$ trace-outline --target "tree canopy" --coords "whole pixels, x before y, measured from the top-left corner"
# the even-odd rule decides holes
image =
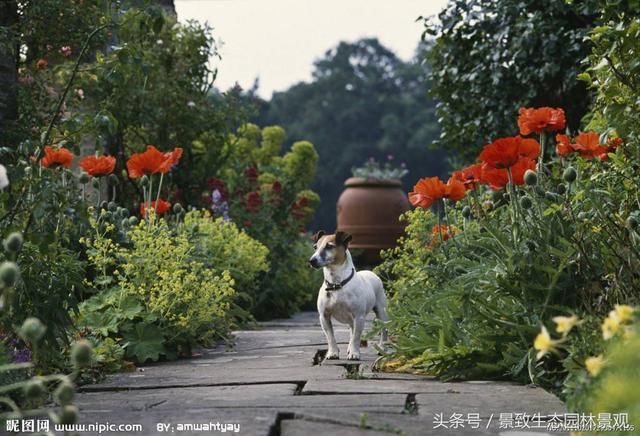
[[[320,155],[314,190],[320,195],[322,204],[318,210],[314,226],[330,229],[335,228],[335,204],[343,188],[343,181],[350,176],[351,167],[362,165],[370,157],[386,161],[391,154],[395,163],[405,162],[410,172],[405,181],[408,189],[419,176],[440,174],[445,170],[444,153],[427,148],[437,136],[438,129],[435,117],[435,103],[427,94],[428,85],[425,81],[425,66],[419,61],[425,48],[421,46],[413,60],[405,63],[376,39],[363,39],[352,43],[343,42],[325,53],[314,65],[313,80],[309,83],[300,83],[283,92],[275,93],[269,102],[259,101],[258,125],[280,124],[289,132],[288,142],[306,138],[315,144]]]
[[[598,16],[597,1],[571,2],[552,0],[451,0],[448,5],[437,17],[425,19],[425,37],[435,36],[434,47],[426,55],[431,66],[432,94],[439,103],[437,112],[442,130],[437,144],[449,150],[456,150],[468,157],[474,155],[484,140],[516,134],[512,121],[520,107],[542,106],[563,107],[567,113],[568,127],[575,131],[589,108],[590,96],[584,83],[577,78],[583,67],[581,63],[591,50],[585,38]]]

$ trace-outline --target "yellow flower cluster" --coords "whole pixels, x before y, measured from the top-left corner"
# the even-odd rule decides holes
[[[536,357],[539,360],[549,353],[557,351],[558,346],[564,342],[567,338],[568,333],[575,327],[583,323],[575,314],[569,317],[563,316],[554,317],[553,320],[556,324],[556,332],[562,334],[561,339],[553,339],[546,328],[542,326],[541,331],[534,340],[534,348],[538,351]],[[629,338],[632,334],[631,323],[633,319],[634,308],[628,305],[619,305],[615,304],[614,308],[604,320],[601,327],[604,340],[609,340],[622,331],[624,338]],[[603,355],[590,357],[585,360],[585,367],[588,373],[592,376],[597,376],[605,366],[607,362]]]
[[[204,339],[203,335],[215,335],[215,323],[227,317],[235,291],[233,279],[228,271],[224,271],[219,274],[208,268],[203,263],[189,258],[192,246],[185,234],[173,235],[164,220],[152,223],[142,222],[129,233],[134,248],[121,251],[120,256],[123,260],[123,275],[119,283],[125,293],[131,293],[142,297],[150,311],[167,320],[175,329],[176,336]]]
[[[614,308],[605,319],[601,327],[602,329],[603,338],[606,340],[613,338],[617,333],[622,332],[626,335],[631,334],[631,331],[628,325],[632,319],[632,315],[634,311],[633,307],[626,305],[618,305],[616,304]]]

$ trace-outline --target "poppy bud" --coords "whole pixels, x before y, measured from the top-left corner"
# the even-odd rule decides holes
[[[16,253],[20,251],[23,245],[23,237],[21,233],[17,232],[13,232],[3,241],[3,245],[6,251]]]
[[[72,405],[67,405],[63,407],[62,411],[59,416],[60,424],[65,425],[71,425],[77,422],[79,411],[77,407]]]
[[[564,184],[559,184],[556,189],[556,192],[561,195],[566,193],[567,189],[566,185]]]
[[[91,180],[89,175],[86,173],[84,172],[79,175],[78,180],[82,185],[89,183],[90,179]]]
[[[57,403],[62,406],[65,406],[71,403],[75,395],[75,391],[73,385],[69,379],[65,377],[60,383],[53,393],[54,398]]]
[[[108,180],[111,185],[116,186],[119,184],[119,179],[115,174],[111,174],[108,176]]]
[[[119,208],[118,214],[123,218],[128,218],[130,213],[129,214],[129,210],[125,208]]]
[[[21,338],[33,344],[38,343],[43,337],[45,333],[46,328],[38,318],[32,317],[28,317],[23,323],[18,332]]]
[[[529,186],[533,186],[537,184],[538,179],[537,175],[535,171],[529,169],[529,170],[526,171],[524,175],[524,179],[525,183]]]
[[[100,183],[98,178],[94,177],[91,181],[92,183],[92,187],[96,189],[99,189],[100,187]]]
[[[41,380],[35,379],[27,382],[23,389],[25,396],[29,399],[34,400],[40,398],[44,394],[46,390],[44,385]]]
[[[129,225],[129,220],[126,218],[125,218],[121,220],[121,227],[126,229],[127,228],[128,228],[130,224]]]
[[[471,216],[471,212],[472,212],[470,207],[468,206],[464,206],[464,207],[462,210],[462,215],[465,219],[469,219]]]
[[[632,215],[631,215],[627,218],[626,223],[627,227],[632,230],[635,230],[638,226],[638,221],[636,217]]]
[[[16,263],[7,261],[0,264],[0,287],[5,287],[10,288],[14,286],[17,281],[20,274],[19,268]]]
[[[140,182],[140,186],[145,187],[147,187],[149,184],[149,180],[148,176],[144,175],[140,178],[139,184]]]
[[[532,201],[530,197],[529,196],[525,196],[520,199],[520,204],[523,209],[527,210],[531,208],[532,206]]]
[[[100,205],[100,208],[104,210],[108,209],[108,202],[106,201],[102,201]]]
[[[117,204],[114,202],[112,201],[107,204],[107,209],[111,212],[116,212],[118,208]]]
[[[181,204],[179,203],[175,203],[173,206],[173,212],[176,214],[180,214],[183,210],[183,208]]]
[[[552,192],[548,191],[546,192],[545,193],[545,198],[550,201],[557,201],[558,199],[558,195]]]
[[[139,221],[137,217],[133,216],[128,219],[131,226],[133,226],[137,225]]]
[[[577,177],[577,173],[575,169],[573,167],[568,167],[564,172],[563,174],[563,178],[566,182],[571,183],[575,181]]]
[[[81,367],[88,366],[91,362],[93,351],[92,347],[89,341],[82,339],[73,344],[70,354],[73,364],[77,367]]]

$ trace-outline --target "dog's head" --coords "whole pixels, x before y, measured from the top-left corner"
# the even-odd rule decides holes
[[[311,237],[314,242],[315,251],[309,260],[310,267],[321,268],[326,266],[343,264],[346,261],[348,245],[352,238],[352,236],[346,232],[338,231],[334,234],[326,236],[324,231],[319,231]]]

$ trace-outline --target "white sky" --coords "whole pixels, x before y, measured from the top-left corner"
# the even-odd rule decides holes
[[[415,22],[416,17],[437,14],[445,5],[447,0],[175,0],[179,21],[191,19],[209,23],[214,29],[214,35],[220,45],[221,61],[214,64],[219,70],[216,82],[218,88],[225,90],[237,82],[244,88],[249,88],[257,76],[260,81],[259,95],[269,99],[274,90],[284,90],[297,82],[311,80],[312,63],[340,41],[354,41],[363,37],[378,37],[382,44],[394,51],[398,56],[406,60],[410,58],[418,44],[423,27],[421,22]]]

